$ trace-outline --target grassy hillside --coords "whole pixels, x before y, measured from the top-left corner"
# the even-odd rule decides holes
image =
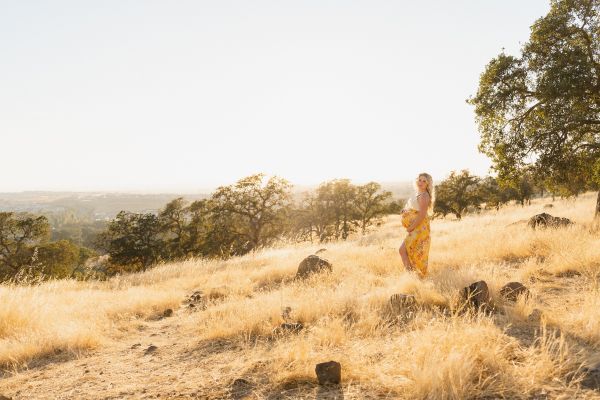
[[[0,380],[0,394],[21,398],[201,398],[342,398],[346,399],[389,398],[467,399],[471,398],[600,398],[600,392],[585,387],[585,367],[600,360],[600,233],[591,228],[595,195],[590,193],[575,200],[555,201],[552,208],[543,208],[550,200],[539,200],[524,208],[517,206],[456,220],[436,220],[432,223],[431,276],[423,281],[403,271],[397,251],[404,234],[398,217],[390,217],[382,227],[367,236],[340,243],[287,245],[223,262],[194,260],[161,266],[146,273],[117,278],[104,282],[50,282],[35,286],[0,286],[0,362],[5,374]],[[458,291],[471,282],[486,279],[499,311],[491,315],[463,313],[457,308]],[[321,254],[333,264],[333,273],[314,276],[304,282],[293,279],[300,260],[324,246],[327,250]],[[314,373],[314,364],[335,359],[342,364],[342,385],[338,388],[318,387]],[[524,221],[542,210],[577,222],[566,229],[532,231]],[[414,294],[420,305],[416,314],[399,316],[391,311],[388,300],[393,293]],[[504,303],[497,291],[508,281],[521,281],[531,289],[532,298],[519,300],[516,304]],[[305,325],[299,333],[281,333],[276,330],[284,321],[282,310],[290,306],[289,320]],[[207,307],[189,308],[184,300],[197,290],[202,291]],[[168,307],[176,311],[172,317],[161,318]]]

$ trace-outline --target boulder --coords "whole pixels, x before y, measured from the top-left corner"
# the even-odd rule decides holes
[[[476,309],[488,309],[491,304],[491,300],[487,283],[484,281],[478,281],[462,289],[460,293],[460,298],[463,303]]]
[[[574,223],[567,218],[555,217],[549,214],[545,213],[541,213],[531,217],[528,223],[529,226],[534,229],[539,228],[556,228],[565,227],[573,224]]]
[[[169,308],[165,310],[164,309],[163,316],[163,317],[167,318],[172,316],[173,314],[173,310]]]
[[[589,389],[600,390],[600,362],[594,364],[587,367],[583,368],[583,374],[584,372],[583,378],[581,382],[581,386]]]
[[[296,276],[298,278],[304,278],[314,273],[325,271],[332,272],[332,265],[326,260],[316,255],[310,255],[303,260],[299,265]]]
[[[509,282],[500,289],[500,295],[505,299],[513,302],[517,301],[519,296],[523,296],[528,297],[530,294],[529,289],[519,282]]]
[[[158,348],[158,347],[154,345],[150,345],[145,351],[145,353],[146,355],[154,353]]]
[[[320,363],[316,365],[315,370],[319,384],[323,385],[328,384],[339,384],[341,381],[341,364],[335,361],[330,361],[328,362]]]

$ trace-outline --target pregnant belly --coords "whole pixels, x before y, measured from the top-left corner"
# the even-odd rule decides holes
[[[404,210],[401,215],[401,221],[404,228],[407,228],[414,222],[418,215],[418,211],[411,209],[407,209],[409,210]]]

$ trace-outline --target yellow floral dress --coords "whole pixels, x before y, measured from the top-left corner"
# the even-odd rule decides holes
[[[421,277],[425,277],[427,275],[428,265],[428,258],[431,240],[430,235],[430,223],[429,216],[426,216],[414,230],[408,234],[404,241],[410,263]],[[407,229],[418,216],[418,211],[411,208],[404,210],[401,215],[402,219],[402,225]]]

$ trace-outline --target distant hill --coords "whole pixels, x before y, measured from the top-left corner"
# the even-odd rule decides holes
[[[118,212],[124,210],[132,212],[156,212],[167,203],[175,198],[182,197],[189,201],[193,201],[210,197],[210,193],[194,194],[163,193],[153,194],[118,193],[110,192],[62,192],[40,191],[27,191],[15,193],[0,193],[0,211],[11,211],[50,214],[55,214],[67,212],[73,213],[82,219],[93,220],[106,220],[114,218]],[[381,184],[383,189],[392,192],[394,198],[407,198],[413,190],[410,182],[386,182]],[[303,193],[313,191],[319,185],[294,185],[293,190],[295,197],[299,198]]]

